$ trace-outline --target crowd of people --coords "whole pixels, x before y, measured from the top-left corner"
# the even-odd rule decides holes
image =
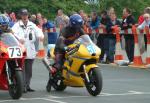
[[[47,44],[56,44],[56,54],[60,54],[55,56],[60,59],[56,60],[57,61],[61,60],[60,58],[64,56],[57,52],[62,50],[58,48],[61,48],[60,44],[65,44],[62,37],[58,39],[59,34],[60,35],[64,35],[68,37],[68,32],[71,33],[75,33],[75,34],[72,35],[77,37],[79,36],[75,35],[78,31],[82,36],[82,34],[86,34],[90,35],[90,36],[94,43],[95,43],[100,47],[102,51],[101,54],[100,59],[99,59],[101,63],[113,63],[114,61],[115,48],[116,40],[115,35],[113,35],[113,28],[115,25],[119,26],[122,30],[126,30],[132,27],[132,25],[138,24],[137,28],[141,30],[146,26],[150,27],[150,7],[146,7],[144,10],[143,14],[140,15],[137,24],[136,21],[130,9],[126,8],[123,9],[123,11],[122,20],[118,19],[115,11],[113,7],[112,7],[108,10],[103,10],[99,15],[96,11],[92,11],[90,15],[86,14],[82,9],[78,12],[73,12],[73,18],[71,15],[70,17],[64,14],[62,9],[58,10],[57,15],[54,21],[55,22],[50,21],[40,13],[34,14],[30,14],[29,16],[29,13],[27,9],[21,9],[17,16],[17,18],[15,13],[14,12],[1,14],[0,15],[5,15],[9,20],[9,26],[16,37],[26,48],[27,50],[27,56],[25,62],[25,67],[24,71],[25,77],[25,92],[28,91],[34,91],[34,90],[30,88],[30,83],[32,75],[32,66],[38,50],[38,41],[44,41],[44,36],[48,37]],[[130,63],[134,62],[133,61],[134,53],[134,38],[132,34],[128,34],[130,35],[123,35],[125,39],[125,49]],[[99,35],[99,31],[98,33],[100,27],[106,29],[106,32],[102,34],[108,34],[106,35]],[[82,29],[77,28],[77,30],[72,29],[76,24],[82,28]],[[60,32],[60,34],[57,32],[56,28],[59,28]],[[55,68],[60,68],[57,64]],[[145,43],[146,41],[146,36],[145,38]],[[60,53],[63,54],[63,52]]]

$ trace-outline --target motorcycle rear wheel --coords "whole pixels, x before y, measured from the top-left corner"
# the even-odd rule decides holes
[[[10,96],[14,99],[18,99],[22,96],[23,90],[23,75],[22,71],[16,71],[13,73],[16,73],[12,76],[11,80],[12,78],[11,82],[12,80],[12,85],[9,85],[9,92]]]
[[[91,69],[88,74],[90,82],[89,81],[89,84],[85,78],[85,84],[86,88],[90,95],[91,94],[92,96],[96,96],[99,95],[102,89],[102,78],[100,70],[99,70],[96,68],[92,69]]]

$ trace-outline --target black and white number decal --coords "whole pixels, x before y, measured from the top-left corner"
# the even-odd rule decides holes
[[[9,57],[12,58],[18,58],[22,57],[22,52],[20,47],[9,47],[8,49]]]

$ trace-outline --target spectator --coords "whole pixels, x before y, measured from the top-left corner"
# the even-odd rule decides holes
[[[100,34],[97,41],[97,45],[101,48],[101,53],[100,58],[99,58],[101,63],[106,63],[108,56],[106,53],[108,50],[109,52],[109,45],[108,41],[109,41],[108,35],[105,31],[104,33]],[[105,10],[101,12],[101,19],[100,24],[100,28],[106,29],[106,27],[107,23],[111,20],[110,19],[106,10]],[[105,62],[104,58],[105,60],[104,56],[106,54],[106,60]]]
[[[11,12],[9,16],[13,22],[17,22],[16,16],[14,12]]]
[[[36,15],[34,14],[32,14],[29,19],[31,19],[29,20],[36,24],[37,18],[36,20]]]
[[[83,19],[84,15],[85,15],[84,10],[81,10],[80,9],[79,14]]]
[[[150,7],[146,7],[144,10],[144,12],[140,17],[139,15],[138,22],[139,26],[140,25],[144,22],[144,18],[143,15],[147,13],[148,14],[150,15]],[[147,47],[147,39],[146,35],[144,35],[145,47],[146,49]],[[141,32],[144,32],[142,29]]]
[[[10,21],[9,26],[12,27],[13,27],[13,26],[17,21],[16,16],[14,12],[10,13],[12,14],[9,14]]]
[[[36,16],[37,20],[39,24],[38,26],[37,24],[38,27],[42,29],[43,23],[43,18],[41,13],[37,13]]]
[[[121,24],[119,20],[117,18],[115,12],[112,12],[110,15],[110,19],[108,23],[107,21],[106,28],[107,32],[109,35],[108,39],[109,38],[108,44],[109,42],[109,47],[108,51],[105,51],[107,56],[107,63],[113,63],[114,62],[114,58],[115,50],[116,38],[114,34],[113,36],[113,29],[114,31],[113,27],[116,25],[121,26]]]
[[[48,18],[44,18],[43,27],[43,31],[46,33],[44,33],[46,38],[47,37],[48,37],[48,43],[47,47],[48,49],[48,53],[47,51],[48,57],[49,55],[50,57],[49,52],[52,47],[55,47],[55,45],[58,35],[57,34],[55,25],[51,22],[46,19]],[[48,36],[46,36],[46,35],[47,35]]]
[[[107,11],[105,10],[101,12],[101,23],[100,21],[101,25],[99,26],[104,27],[105,27],[105,26],[110,19],[110,17],[108,15]]]
[[[150,16],[150,7],[146,7],[144,10],[144,12],[140,17],[139,15],[138,22],[139,25],[143,23],[144,19],[143,15],[146,13],[148,13]]]
[[[60,29],[61,31],[62,28],[67,26],[69,22],[69,17],[63,13],[63,10],[59,9],[57,13],[57,17],[55,18],[56,26],[57,27],[61,28]]]
[[[143,23],[138,26],[138,29],[143,31],[147,25],[150,29],[150,14],[146,13],[143,15],[144,20]],[[144,51],[146,49],[147,51],[147,39],[146,35],[144,35],[145,47],[145,49],[144,48],[142,49],[139,49],[144,52]],[[143,43],[144,42],[142,42],[141,46]],[[143,37],[139,38],[142,39],[142,38]],[[141,42],[141,41],[143,40],[139,41]]]
[[[130,63],[134,62],[133,61],[134,53],[134,37],[132,33],[128,33],[128,35],[126,34],[124,35],[125,39],[125,47],[128,58]],[[132,14],[131,15],[131,11],[127,8],[124,8],[123,11],[123,20],[121,26],[122,30],[127,30],[132,28],[132,24],[133,26],[135,24],[135,20]]]
[[[83,27],[85,34],[91,35],[90,23],[91,21],[90,22],[90,17],[88,15],[84,14],[83,20],[84,22]]]
[[[115,9],[112,7],[110,7],[108,11],[108,16],[112,16],[110,15],[115,13]]]
[[[98,32],[99,28],[100,20],[96,12],[92,12],[91,20],[90,25],[92,31],[91,38],[95,43],[97,42]]]
[[[91,22],[90,25],[92,30],[94,30],[98,29],[100,23],[100,19],[97,14],[96,12],[92,12]]]
[[[37,54],[36,49],[34,44],[36,40],[36,39],[40,39],[40,41],[43,37],[43,35],[39,28],[34,24],[33,23],[29,21],[28,16],[29,13],[28,13],[27,9],[21,9],[20,12],[21,19],[12,27],[12,29],[14,33],[14,34],[20,42],[21,43],[26,47],[27,55],[25,61],[24,76],[25,76],[24,80],[25,78],[25,85],[24,92],[34,92],[34,90],[30,88],[30,84],[32,75],[32,67],[34,60],[35,56],[36,58],[36,52]]]
[[[141,30],[145,28],[145,26],[148,26],[150,29],[150,14],[147,13],[143,15],[144,20],[143,23],[138,26],[138,30],[139,29]]]

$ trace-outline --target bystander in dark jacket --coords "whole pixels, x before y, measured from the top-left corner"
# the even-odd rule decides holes
[[[124,34],[125,40],[125,47],[126,51],[129,61],[129,62],[133,62],[134,54],[134,37],[132,33],[128,33],[127,35],[126,33]],[[132,28],[132,24],[133,26],[135,24],[135,20],[134,17],[131,13],[131,12],[128,8],[124,8],[123,11],[123,18],[122,25],[121,26],[122,30],[126,31]]]
[[[121,26],[121,24],[119,20],[117,18],[115,13],[111,13],[113,14],[110,14],[110,18],[108,22],[106,24],[106,30],[109,35],[108,40],[108,45],[109,43],[108,48],[108,50],[106,50],[107,58],[107,62],[109,63],[113,63],[114,62],[115,48],[116,42],[116,38],[113,31],[114,31],[114,28],[112,28],[116,25]]]

